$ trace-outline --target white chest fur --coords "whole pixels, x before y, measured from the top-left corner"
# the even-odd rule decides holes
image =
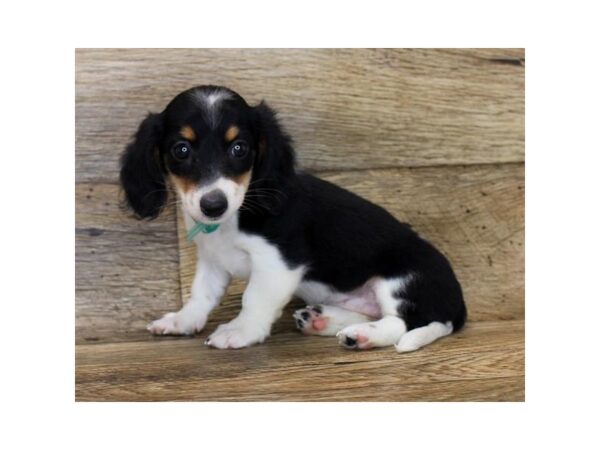
[[[287,272],[304,275],[305,270],[304,265],[293,269],[288,268],[278,248],[262,237],[241,232],[238,227],[238,215],[221,224],[217,230],[208,234],[198,233],[194,239],[198,249],[198,258],[226,271],[231,277],[245,279],[249,279],[251,272],[257,270],[268,273],[283,273]],[[195,224],[189,216],[185,215],[186,226],[188,230]]]
[[[253,237],[240,232],[237,225],[237,217],[234,217],[223,224],[215,231],[208,234],[198,233],[194,239],[194,241],[197,246],[198,258],[211,263],[223,269],[232,277],[244,279],[248,279],[251,271],[251,258],[248,250],[249,246],[247,241],[252,239]],[[190,217],[186,215],[186,228],[190,229],[194,225]]]

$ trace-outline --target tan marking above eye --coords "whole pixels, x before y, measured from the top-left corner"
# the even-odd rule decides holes
[[[184,138],[190,141],[195,141],[196,139],[196,135],[194,131],[191,127],[186,125],[182,127],[180,131],[180,135]]]
[[[231,125],[227,130],[225,134],[225,138],[226,142],[230,142],[234,140],[238,135],[240,131],[238,127],[234,125]]]
[[[241,185],[248,187],[251,177],[252,173],[252,169],[251,169],[246,172],[242,173],[242,174],[231,177],[231,180],[235,182],[236,184]]]

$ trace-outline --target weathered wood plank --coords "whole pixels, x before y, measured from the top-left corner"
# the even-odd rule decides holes
[[[524,313],[524,172],[522,164],[505,165],[462,166],[322,173],[322,177],[348,189],[384,207],[401,220],[412,224],[417,231],[436,245],[449,257],[462,283],[469,312],[469,320],[523,319]],[[182,300],[187,301],[195,267],[195,247],[186,241],[181,217],[179,225]],[[215,310],[209,325],[231,320],[241,308],[239,298],[245,284],[237,281],[230,289],[221,306]],[[278,326],[287,329],[293,326],[290,307],[285,312]]]
[[[503,49],[495,48],[473,48],[469,49],[455,48],[447,48],[445,49],[440,49],[441,52],[452,54],[459,57],[474,57],[498,63],[503,62],[507,64],[521,65],[525,65],[525,49],[521,48],[501,48]]]
[[[80,49],[76,51],[76,164],[78,181],[116,181],[118,156],[147,112],[161,110],[174,95],[187,88],[201,84],[222,84],[237,90],[253,104],[265,98],[280,113],[281,120],[295,139],[302,166],[315,170],[335,170],[388,167],[524,161],[524,51],[519,49],[239,49]]]
[[[78,342],[99,342],[145,338],[147,333],[144,328],[149,321],[166,312],[181,307],[178,272],[179,265],[174,207],[168,208],[160,218],[152,222],[139,222],[119,210],[118,186],[101,184],[76,184],[76,338]]]
[[[155,342],[136,342],[113,344],[81,345],[76,348],[76,400],[114,401],[217,400],[242,401],[260,400],[315,401],[367,400],[374,401],[472,401],[476,400],[519,401],[524,400],[524,330],[522,321],[470,322],[465,330],[412,354],[398,354],[391,348],[361,352],[349,351],[339,347],[335,338],[303,337],[296,333],[276,334],[264,344],[240,350],[215,350],[202,345],[202,339],[175,338],[155,338]]]

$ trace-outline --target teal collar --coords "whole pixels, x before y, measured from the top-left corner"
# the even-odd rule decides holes
[[[197,234],[201,232],[207,234],[209,234],[217,230],[220,224],[205,224],[201,222],[194,222],[196,223],[187,233],[187,241],[193,241]]]

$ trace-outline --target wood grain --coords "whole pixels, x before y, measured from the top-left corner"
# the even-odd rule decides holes
[[[314,170],[335,170],[452,164],[519,162],[524,161],[524,51],[520,49],[468,49],[456,50],[412,49],[80,49],[76,51],[76,181],[116,181],[118,156],[147,112],[162,110],[173,96],[185,89],[200,84],[221,84],[235,89],[253,104],[265,98],[279,112],[283,124],[294,138],[302,166]]]
[[[239,350],[219,351],[203,346],[202,339],[180,338],[155,338],[156,342],[137,342],[78,346],[76,356],[76,400],[121,401],[209,400],[214,401],[359,401],[466,401],[522,401],[524,397],[524,330],[522,321],[472,322],[463,331],[412,354],[398,354],[391,348],[360,352],[346,350],[338,346],[336,338],[304,337],[290,331],[274,335],[263,345]]]
[[[178,273],[179,266],[174,208],[168,208],[159,219],[151,222],[137,221],[119,209],[119,189],[116,185],[82,183],[76,185],[76,287],[76,342],[98,342],[142,338],[146,337],[145,325],[152,319],[181,306]]]
[[[524,314],[524,169],[522,164],[473,166],[452,166],[408,169],[404,168],[345,172],[324,172],[322,177],[348,189],[386,208],[399,219],[412,224],[417,231],[436,245],[449,257],[463,286],[470,320],[522,319]],[[180,266],[182,301],[187,301],[195,267],[195,246],[186,241],[183,224],[180,216],[179,229]],[[236,282],[230,288],[222,304],[213,314],[211,321],[218,323],[234,318],[240,307],[240,297],[244,287],[244,282]],[[286,311],[282,320],[291,322],[291,311]]]

